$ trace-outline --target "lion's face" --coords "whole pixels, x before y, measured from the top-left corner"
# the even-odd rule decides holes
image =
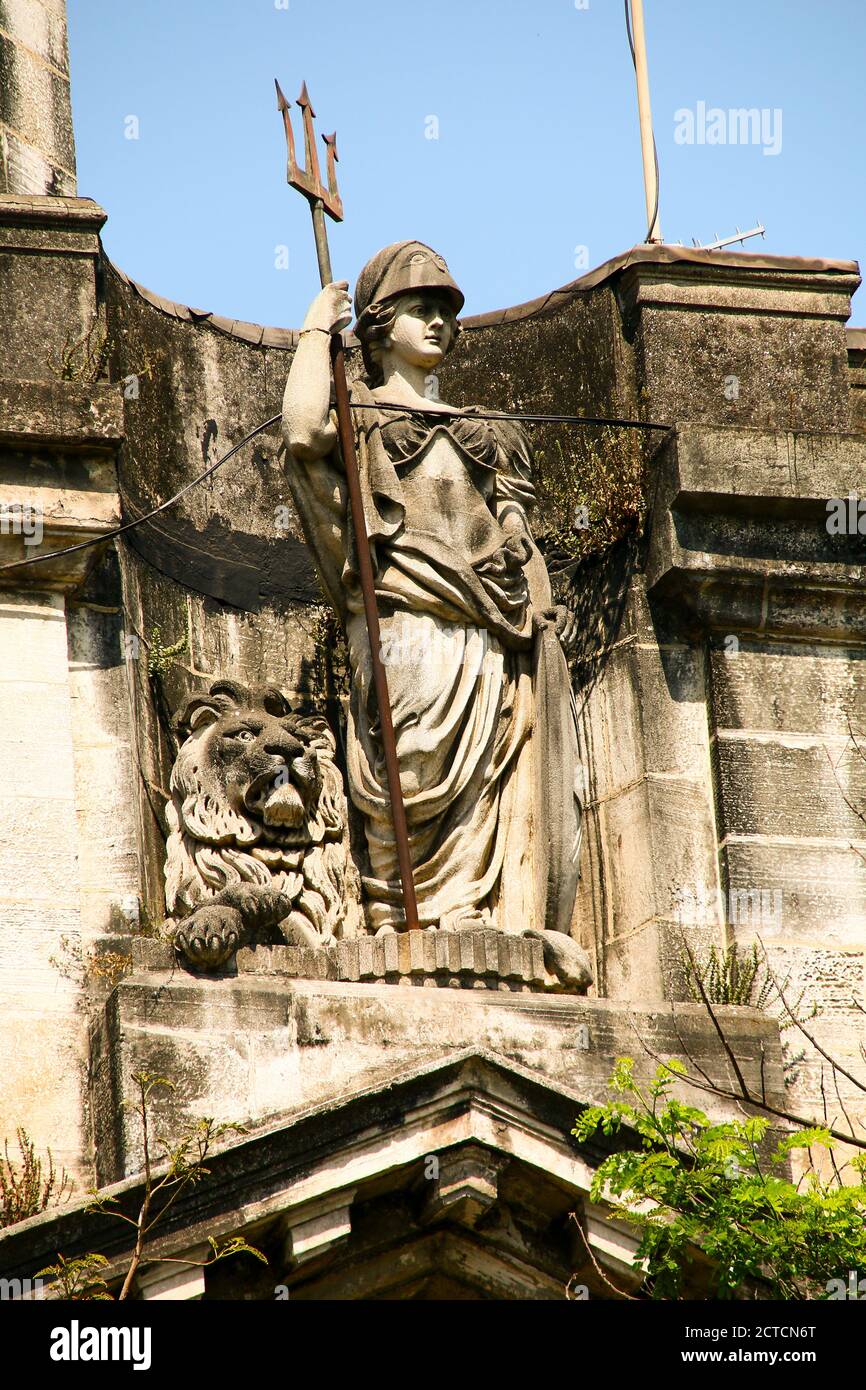
[[[229,681],[214,683],[209,692],[191,699],[177,723],[185,737],[170,776],[177,826],[192,841],[206,845],[239,847],[258,853],[309,846],[340,835],[345,822],[341,779],[334,763],[335,741],[324,719],[291,711],[280,693],[269,688],[251,690]]]
[[[200,736],[192,735],[203,772],[202,787],[213,795],[223,796],[230,807],[240,816],[249,816],[262,822],[263,835],[270,840],[286,840],[285,830],[297,832],[287,838],[298,844],[297,834],[314,815],[322,789],[322,773],[317,752],[295,715],[279,719],[260,708],[242,708],[209,721]]]

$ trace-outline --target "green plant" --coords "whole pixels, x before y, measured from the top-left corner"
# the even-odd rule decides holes
[[[148,672],[151,677],[164,678],[177,656],[186,651],[187,647],[187,639],[185,635],[170,645],[163,645],[161,628],[158,624],[154,624],[151,629],[150,639],[148,643]]]
[[[114,1301],[101,1272],[109,1263],[106,1257],[95,1253],[89,1253],[79,1258],[67,1259],[59,1253],[56,1264],[48,1266],[38,1271],[37,1278],[49,1277],[54,1283],[53,1296],[64,1300],[87,1301]]]
[[[645,465],[638,441],[611,428],[601,430],[597,439],[587,431],[581,432],[566,453],[559,438],[554,441],[553,450],[538,449],[534,458],[540,517],[534,528],[554,581],[558,573],[590,555],[602,555],[623,537],[631,533],[642,534],[647,510]]]
[[[681,941],[681,964],[686,982],[693,999],[711,1009],[714,1004],[749,1006],[776,1014],[780,1033],[796,1028],[808,1039],[804,1025],[819,1014],[817,1003],[807,1004],[805,986],[794,1000],[790,1003],[786,992],[790,983],[790,972],[781,982],[773,971],[763,945],[753,942],[745,957],[740,957],[737,942],[721,951],[713,945],[701,959],[682,934]],[[804,1053],[794,1053],[790,1050],[784,1067],[791,1070],[803,1059]]]
[[[609,1084],[620,1099],[584,1110],[571,1132],[583,1143],[598,1131],[613,1137],[626,1125],[638,1135],[639,1147],[612,1152],[597,1169],[591,1188],[592,1201],[609,1201],[619,1215],[642,1233],[636,1257],[645,1262],[644,1292],[656,1300],[680,1297],[688,1274],[694,1272],[699,1251],[709,1263],[712,1294],[720,1298],[752,1297],[757,1289],[782,1300],[827,1298],[829,1281],[866,1268],[866,1155],[853,1158],[825,1182],[811,1162],[813,1148],[830,1150],[835,1142],[826,1127],[805,1127],[784,1134],[770,1153],[765,1152],[769,1120],[755,1116],[714,1125],[701,1110],[683,1103],[670,1093],[677,1080],[688,1076],[679,1060],[664,1062],[644,1089],[634,1078],[632,1058],[619,1058]],[[810,1166],[797,1184],[789,1180],[789,1156],[797,1149],[809,1154]],[[842,1180],[846,1167],[855,1181]]]
[[[151,1073],[141,1072],[134,1075],[139,1094],[136,1101],[125,1104],[137,1114],[141,1124],[144,1166],[144,1190],[139,1210],[134,1217],[116,1209],[117,1199],[95,1189],[85,1211],[111,1216],[128,1224],[135,1232],[132,1252],[117,1299],[124,1300],[131,1298],[138,1269],[147,1255],[147,1239],[187,1187],[197,1184],[210,1174],[205,1161],[213,1144],[229,1133],[246,1134],[244,1127],[233,1123],[217,1124],[211,1119],[202,1119],[190,1127],[172,1144],[162,1136],[152,1134],[149,1110],[153,1093],[160,1088],[174,1090],[174,1082]],[[67,1260],[59,1254],[57,1264],[40,1271],[40,1275],[50,1275],[58,1286],[51,1291],[55,1297],[76,1299],[113,1298],[106,1282],[98,1272],[109,1264],[102,1255],[91,1252],[77,1259]],[[210,1237],[211,1256],[206,1260],[173,1259],[160,1254],[160,1262],[202,1267],[243,1252],[267,1264],[265,1255],[240,1237],[232,1237],[221,1243]],[[162,1161],[155,1170],[154,1145],[162,1154]]]
[[[109,351],[108,336],[104,326],[95,317],[84,333],[76,337],[73,330],[67,332],[58,356],[50,353],[46,363],[53,374],[61,380],[72,381],[95,382],[103,375]]]
[[[110,950],[95,949],[85,953],[79,938],[63,934],[60,938],[60,954],[49,956],[49,962],[65,978],[82,987],[88,977],[107,981],[112,988],[127,971],[132,968],[132,961],[128,955]]]
[[[750,950],[742,957],[736,942],[723,950],[719,951],[715,945],[711,946],[703,960],[697,959],[694,953],[684,951],[682,961],[686,981],[693,999],[702,1002],[701,984],[712,1004],[748,1005],[764,1010],[774,997],[773,979],[759,955],[757,944],[753,943]]]
[[[17,1165],[9,1159],[8,1140],[4,1142],[4,1151],[0,1163],[0,1229],[9,1226],[44,1211],[49,1205],[60,1203],[71,1191],[73,1185],[64,1168],[58,1176],[50,1149],[47,1152],[48,1172],[44,1172],[42,1161],[37,1157],[34,1146],[24,1127],[18,1127],[16,1133],[21,1159]]]
[[[129,955],[113,951],[107,950],[99,952],[95,951],[89,957],[89,965],[90,973],[96,978],[105,980],[112,989],[119,981],[132,967],[132,961]]]

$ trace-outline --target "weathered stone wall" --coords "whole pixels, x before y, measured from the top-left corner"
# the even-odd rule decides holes
[[[678,590],[709,629],[710,704],[723,908],[729,934],[744,946],[759,936],[792,1002],[806,990],[806,1006],[818,1005],[814,1029],[826,1048],[847,1068],[857,1070],[866,954],[866,877],[863,863],[864,763],[857,745],[866,717],[863,677],[863,604],[859,583],[861,538],[827,534],[825,499],[856,491],[866,465],[862,437],[848,434],[695,430],[678,441],[680,500],[671,513],[681,519]],[[717,477],[721,462],[741,491],[724,499],[709,517],[690,510],[708,477]],[[808,1105],[820,1092],[820,1062],[811,1052],[801,1068],[798,1094]],[[862,1094],[841,1080],[842,1098],[862,1107]]]
[[[97,540],[121,519],[113,464],[122,428],[121,394],[100,378],[104,319],[99,290],[97,234],[105,215],[88,200],[0,197],[0,555],[0,565],[40,557],[39,563],[0,573],[0,695],[4,776],[0,797],[0,1049],[5,1065],[0,1098],[0,1132],[13,1140],[18,1125],[79,1176],[90,1172],[88,1009],[108,991],[98,958],[138,920],[139,873],[135,817],[129,813],[135,766],[130,747],[129,705],[119,637],[122,622],[119,578],[114,557],[90,548],[53,561],[41,558],[60,548]]]
[[[746,948],[759,939],[790,1003],[818,1013],[808,1024],[826,1051],[855,1074],[860,1068],[866,957],[866,880],[863,869],[864,783],[859,739],[866,713],[861,672],[863,659],[862,536],[829,531],[827,500],[861,493],[866,459],[851,410],[857,396],[843,374],[849,347],[843,329],[850,294],[859,282],[852,271],[793,268],[775,284],[742,287],[754,321],[754,365],[735,357],[740,337],[724,285],[707,276],[702,299],[717,303],[734,341],[730,360],[719,350],[706,372],[717,387],[733,365],[740,394],[716,391],[716,410],[702,388],[692,408],[682,402],[682,417],[706,424],[680,424],[655,461],[657,488],[649,533],[645,581],[652,609],[675,619],[678,636],[703,664],[704,741],[710,754],[716,856],[706,859],[702,875],[676,883],[690,932],[703,920],[714,921],[723,938]],[[823,1116],[823,1096],[836,1082],[850,1113],[863,1116],[863,1095],[809,1048],[792,1078],[791,1107]],[[667,288],[668,313],[655,306],[646,330],[660,339],[655,355],[670,363],[689,334],[681,328],[695,310],[692,285]],[[657,376],[660,399],[670,395],[670,373],[663,369]],[[746,419],[731,427],[731,404],[744,401]],[[762,344],[771,328],[777,350],[769,365]],[[809,355],[824,365],[817,375],[802,366]],[[803,391],[793,389],[802,367]],[[791,1035],[794,1052],[804,1039]],[[660,298],[652,285],[647,302]],[[672,936],[679,936],[676,910]]]
[[[0,193],[73,196],[76,192],[75,150],[71,111],[66,9],[66,0],[2,0],[0,7]]]
[[[134,531],[120,548],[125,598],[124,652],[131,682],[138,756],[143,773],[138,785],[146,916],[159,920],[163,916],[164,794],[175,752],[170,729],[171,717],[192,691],[223,675],[249,683],[270,681],[294,698],[319,699],[322,683],[315,643],[315,616],[320,599],[318,582],[295,520],[278,452],[279,432],[275,429],[257,439],[170,510]],[[119,462],[119,485],[126,517],[137,517],[173,495],[255,426],[280,411],[291,333],[277,334],[278,345],[261,346],[145,296],[108,264],[105,269],[110,329],[109,368],[114,379],[124,384],[126,434]],[[153,680],[149,667],[157,638],[166,646],[184,640],[186,648]]]
[[[850,1000],[862,997],[863,868],[849,856],[854,814],[832,799],[837,775],[854,805],[860,790],[845,721],[859,718],[857,557],[849,537],[833,547],[819,525],[822,489],[846,487],[860,476],[845,318],[856,277],[851,266],[639,249],[539,302],[469,321],[440,378],[443,398],[509,410],[647,419],[677,425],[675,436],[534,425],[542,539],[577,476],[609,495],[641,450],[647,469],[647,533],[606,550],[605,517],[561,582],[582,618],[575,683],[588,785],[584,862],[575,929],[596,960],[598,994],[633,1002],[683,998],[681,894],[699,888],[710,896],[686,929],[693,946],[752,939],[753,921],[730,921],[731,894],[780,891],[784,909],[773,959],[827,998],[827,1038],[852,1056],[858,1035]],[[89,1164],[86,1015],[110,985],[92,966],[94,950],[129,952],[130,936],[162,918],[165,789],[174,752],[169,719],[188,694],[218,676],[277,683],[292,697],[339,709],[323,638],[321,596],[290,500],[275,426],[171,508],[118,544],[118,565],[46,566],[7,598],[10,620],[33,616],[33,659],[49,645],[48,677],[19,657],[9,700],[32,688],[41,738],[64,775],[14,787],[6,840],[11,936],[4,976],[15,1062],[5,1100],[5,1128],[21,1123],[82,1172]],[[49,517],[76,498],[75,534],[94,536],[121,510],[128,521],[168,499],[257,424],[277,414],[296,334],[228,321],[166,302],[134,285],[100,256],[95,236],[102,214],[84,201],[6,199],[0,224],[5,332],[0,369],[10,380],[4,498],[26,483]],[[54,797],[56,869],[40,896],[15,867],[31,804],[42,817]],[[44,1052],[62,1035],[63,1081],[55,1087],[34,1086]],[[63,692],[57,719],[39,704],[44,683]],[[819,1082],[806,1065],[802,1096],[813,1104]],[[40,902],[51,908],[51,944],[45,945]],[[82,1118],[77,1131],[58,1127],[70,1108]],[[835,772],[821,762],[823,746],[842,759]],[[160,650],[181,640],[184,648],[163,663]],[[13,721],[18,758],[26,737]]]

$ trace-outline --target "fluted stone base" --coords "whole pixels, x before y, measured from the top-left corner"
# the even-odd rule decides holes
[[[261,974],[303,979],[520,992],[562,989],[560,982],[545,969],[541,940],[508,934],[493,928],[463,932],[435,931],[411,931],[342,941],[316,950],[286,945],[262,945],[242,948],[223,974]],[[159,940],[144,939],[133,942],[133,964],[141,970],[167,969],[178,962],[171,944]]]

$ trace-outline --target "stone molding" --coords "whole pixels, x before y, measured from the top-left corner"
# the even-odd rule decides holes
[[[862,536],[831,536],[826,529],[827,500],[859,493],[866,470],[866,438],[858,434],[763,430],[685,423],[663,444],[654,462],[657,478],[647,561],[647,591],[659,599],[682,602],[704,628],[788,636],[805,635],[833,640],[860,640],[866,615]]]
[[[72,382],[21,382],[0,379],[0,509],[5,517],[0,527],[0,565],[26,560],[84,542],[95,542],[121,523],[121,512],[114,461],[123,436],[123,405],[119,387],[104,384],[84,385]],[[99,552],[94,545],[47,562],[0,572],[0,588],[70,591],[80,586]],[[15,530],[7,519],[19,508],[41,519],[41,540]]]
[[[777,258],[774,266],[756,257],[757,264],[745,265],[720,260],[693,264],[642,260],[625,268],[620,279],[618,293],[627,319],[647,307],[736,312],[740,314],[779,314],[847,321],[850,314],[850,298],[861,283],[856,263],[839,263],[833,268],[815,263],[808,267],[794,258]]]
[[[317,949],[284,945],[244,947],[236,953],[237,973],[301,979],[518,992],[560,987],[544,968],[542,941],[490,929],[470,932],[425,931],[393,933],[380,937],[358,937]],[[178,963],[172,944],[144,938],[132,942],[132,957],[136,968],[150,971],[171,969]]]
[[[81,197],[0,193],[0,244],[5,248],[17,248],[15,228],[27,228],[60,233],[66,230],[96,238],[107,220],[108,213],[93,199]],[[99,251],[98,243],[94,240],[82,245],[71,245],[71,249],[94,254]],[[70,245],[64,241],[58,244],[58,249],[70,249]],[[30,245],[22,240],[21,245]]]
[[[569,1131],[588,1097],[578,1088],[553,1081],[476,1047],[445,1060],[405,1068],[384,1081],[369,1082],[349,1096],[327,1099],[294,1116],[279,1118],[252,1134],[219,1146],[208,1157],[208,1179],[181,1194],[153,1236],[141,1274],[144,1297],[160,1297],[168,1259],[183,1258],[207,1239],[249,1238],[253,1244],[273,1221],[284,1233],[284,1269],[273,1268],[271,1278],[307,1279],[307,1259],[317,1256],[312,1280],[329,1275],[320,1258],[333,1251],[340,1280],[346,1260],[361,1286],[341,1297],[362,1297],[401,1280],[400,1262],[391,1253],[383,1273],[378,1249],[367,1259],[363,1240],[355,1251],[349,1244],[357,1204],[384,1186],[416,1207],[421,1240],[471,1237],[478,1265],[470,1282],[502,1283],[497,1296],[566,1297],[560,1245],[551,1240],[549,1203],[584,1214],[588,1240],[600,1264],[639,1283],[633,1244],[610,1209],[588,1199],[596,1166],[610,1149],[636,1143],[626,1128],[609,1140],[578,1146]],[[114,1212],[133,1213],[140,1207],[143,1180],[138,1175],[105,1190],[117,1202],[115,1211],[86,1214],[86,1199],[42,1214],[0,1235],[0,1255],[7,1277],[25,1277],[55,1258],[60,1248],[68,1259],[97,1247],[107,1257],[106,1279],[121,1278],[130,1256],[131,1234]],[[501,1198],[501,1182],[507,1170],[520,1178],[523,1194],[538,1193],[540,1239],[532,1249],[474,1232],[474,1221]],[[396,1250],[410,1253],[419,1236],[411,1228],[402,1230]],[[202,1283],[193,1275],[174,1296],[198,1298]],[[431,1155],[439,1162],[439,1181],[426,1186],[424,1168]],[[455,1213],[453,1238],[437,1222],[451,1204]]]
[[[835,308],[839,295],[850,295],[860,282],[857,261],[709,252],[683,247],[654,247],[639,245],[606,261],[587,274],[528,302],[461,318],[461,328],[471,331],[505,324],[515,321],[549,316],[562,310],[573,300],[638,266],[641,276],[654,266],[659,284],[673,276],[693,278],[697,284],[706,282],[706,267],[715,267],[724,283],[742,286],[757,275],[761,284],[776,289],[798,289],[801,293],[817,287]],[[207,325],[219,332],[259,346],[294,350],[298,341],[298,330],[237,320],[168,299],[133,280],[119,267],[109,262],[111,270],[144,300],[172,318]],[[348,330],[341,335],[347,348],[359,347],[359,340]]]

